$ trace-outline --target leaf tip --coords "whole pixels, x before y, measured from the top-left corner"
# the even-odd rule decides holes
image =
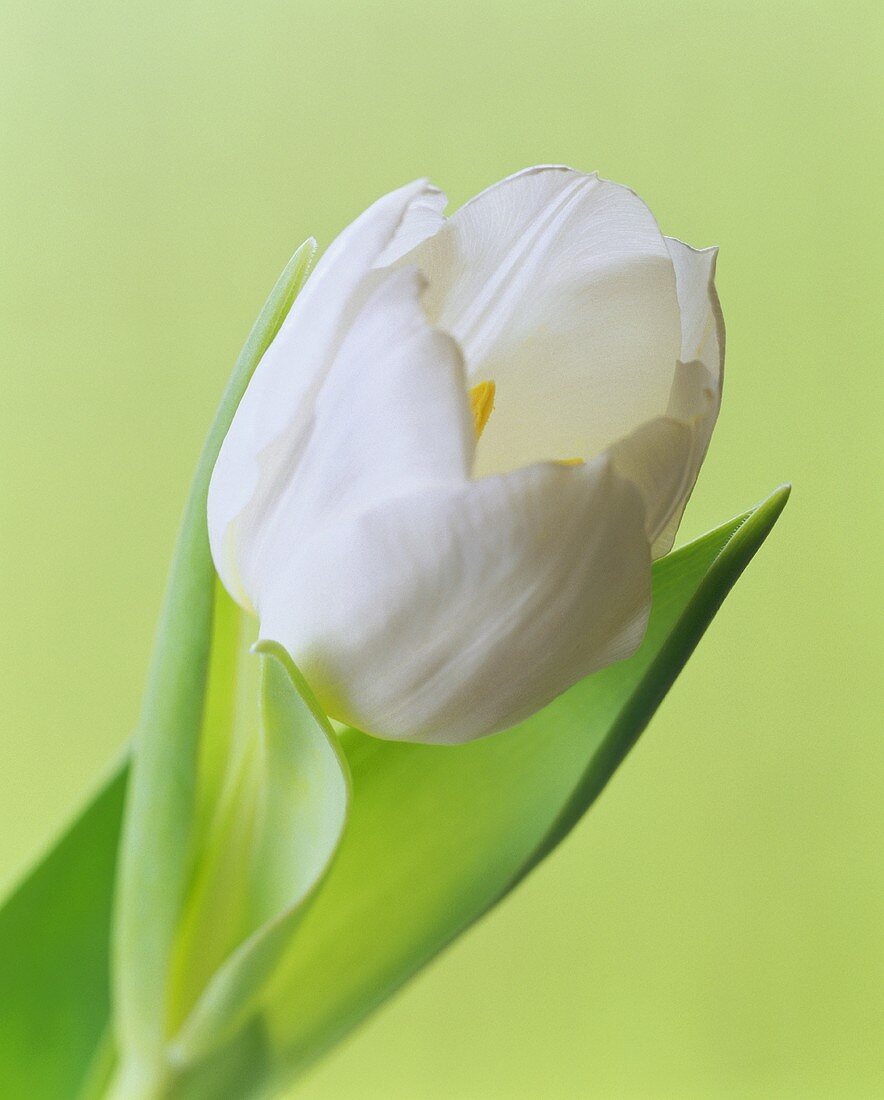
[[[784,482],[771,492],[756,508],[756,513],[764,513],[767,517],[771,526],[779,517],[790,497],[792,489],[792,482]]]
[[[250,654],[265,658],[272,658],[285,669],[291,679],[297,683],[301,678],[288,652],[281,643],[271,639],[261,638],[252,644],[249,650]]]

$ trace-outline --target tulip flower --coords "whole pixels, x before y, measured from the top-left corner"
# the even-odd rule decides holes
[[[341,234],[320,260],[253,375],[221,448],[208,493],[208,527],[215,566],[230,595],[259,617],[261,637],[284,646],[330,716],[384,738],[455,744],[513,726],[591,672],[633,653],[644,635],[650,606],[651,561],[668,551],[709,442],[720,401],[725,332],[714,286],[715,249],[697,250],[662,234],[646,205],[628,188],[565,167],[529,168],[488,188],[446,219],[444,194],[421,180],[378,200]]]

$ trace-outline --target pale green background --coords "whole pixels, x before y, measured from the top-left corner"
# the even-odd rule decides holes
[[[634,185],[672,234],[722,248],[719,280],[729,331],[725,408],[682,536],[692,536],[751,504],[784,479],[796,483],[791,505],[628,763],[577,833],[499,910],[468,935],[311,1077],[299,1094],[310,1100],[361,1098],[860,1097],[884,1094],[884,1073],[875,1043],[881,1026],[880,717],[880,301],[879,126],[881,26],[877,3],[614,2],[284,3],[60,3],[7,0],[0,16],[2,390],[0,396],[2,567],[2,743],[0,747],[0,876],[8,883],[66,818],[131,729],[184,488],[229,367],[275,274],[307,233],[327,240],[377,194],[426,172],[458,202],[507,172],[538,161],[568,162]]]

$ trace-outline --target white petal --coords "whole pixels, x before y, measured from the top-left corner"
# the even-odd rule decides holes
[[[327,250],[295,301],[278,334],[260,362],[223,443],[212,477],[208,503],[209,536],[216,568],[229,592],[244,605],[249,603],[240,574],[240,548],[253,537],[252,525],[260,522],[262,511],[278,493],[280,481],[297,461],[309,431],[314,400],[351,321],[384,275],[372,269],[412,207],[435,189],[421,179],[380,199],[343,231]]]
[[[724,321],[714,283],[717,248],[697,250],[673,238],[665,238],[675,269],[682,324],[682,340],[681,355],[668,404],[667,415],[687,425],[691,434],[690,449],[683,475],[683,487],[667,521],[655,538],[653,550],[656,558],[669,551],[707,450],[718,415],[721,401],[725,346]]]
[[[673,262],[681,317],[682,333],[681,360],[686,363],[696,360],[703,363],[720,384],[724,350],[724,322],[714,283],[718,248],[695,249],[675,238],[667,237],[665,241]]]
[[[479,474],[512,469],[536,460],[594,456],[645,422],[665,413],[679,354],[681,334],[673,264],[664,240],[648,208],[627,188],[558,166],[530,169],[497,184],[470,201],[407,258],[417,260],[430,282],[424,301],[431,319],[453,334],[463,348],[470,380],[494,379],[497,387],[495,410],[478,449]]]
[[[391,266],[424,241],[437,233],[445,222],[444,211],[447,204],[447,196],[438,188],[428,187],[409,207],[398,229],[389,244],[375,262],[376,267]]]
[[[639,489],[645,504],[645,529],[651,545],[656,543],[668,526],[675,511],[681,506],[690,487],[687,480],[690,476],[694,434],[689,425],[670,417],[659,417],[643,425],[627,437],[617,442],[608,452],[618,472],[633,481]]]
[[[286,570],[294,549],[322,525],[345,523],[347,515],[363,511],[387,500],[447,483],[461,485],[468,480],[476,444],[461,355],[454,339],[429,325],[419,299],[425,282],[414,267],[386,273],[379,287],[353,320],[314,404],[309,436],[296,464],[289,469],[270,506],[265,508],[251,544],[243,548],[241,567],[246,589],[260,616],[265,608],[264,594],[277,572]]]
[[[633,651],[644,633],[650,598],[650,553],[644,530],[644,509],[636,488],[603,457],[580,468],[542,464],[501,476],[392,499],[320,532],[296,548],[285,571],[276,573],[276,586],[262,597],[262,635],[283,643],[331,715],[383,737],[431,742],[462,742],[515,724],[590,672]]]

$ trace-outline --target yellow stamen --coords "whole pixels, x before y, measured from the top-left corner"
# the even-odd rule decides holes
[[[470,406],[474,422],[474,428],[476,440],[480,438],[493,409],[496,387],[493,379],[479,383],[469,391]]]
[[[475,439],[479,440],[493,411],[496,386],[492,379],[476,384],[469,392],[470,407],[474,423]],[[557,460],[555,464],[567,467],[583,465],[585,460],[579,457]]]

